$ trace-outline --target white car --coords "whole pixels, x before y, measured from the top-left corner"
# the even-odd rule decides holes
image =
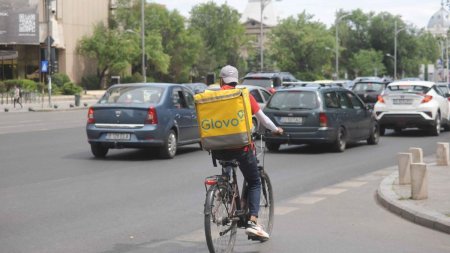
[[[443,93],[434,82],[422,81],[398,81],[390,83],[379,97],[377,102],[374,107],[374,112],[379,123],[380,127],[380,135],[384,134],[385,129],[393,129],[398,132],[405,128],[417,128],[429,130],[430,134],[435,136],[439,135],[442,127],[446,130],[450,129],[448,95]]]

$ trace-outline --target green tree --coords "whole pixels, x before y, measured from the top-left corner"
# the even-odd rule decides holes
[[[245,68],[244,63],[240,54],[242,48],[248,41],[245,35],[245,27],[239,22],[240,16],[238,11],[225,4],[219,6],[215,3],[210,1],[206,3],[197,5],[191,10],[190,25],[190,30],[197,31],[204,43],[204,46],[199,68],[203,70],[212,71],[216,70],[222,66],[228,64],[237,66],[241,70]]]
[[[356,77],[357,76],[369,76],[374,75],[378,76],[385,73],[385,67],[382,61],[383,59],[383,53],[379,51],[376,51],[372,49],[368,50],[362,49],[358,53],[354,54],[350,60],[350,65]]]
[[[305,80],[318,79],[323,77],[323,71],[327,66],[330,71],[331,62],[333,55],[333,51],[328,49],[334,48],[334,38],[329,32],[323,23],[312,21],[313,16],[304,12],[296,17],[290,17],[284,20],[270,32],[269,36],[271,43],[271,57],[277,64],[278,68],[284,71],[288,71],[296,75],[298,79]]]
[[[114,72],[123,70],[129,65],[131,58],[137,54],[137,48],[124,37],[121,33],[116,30],[107,28],[103,23],[100,23],[95,26],[92,36],[85,36],[79,41],[77,50],[80,54],[95,60],[97,61],[97,75],[102,88],[106,88],[103,81],[105,76],[108,71]]]

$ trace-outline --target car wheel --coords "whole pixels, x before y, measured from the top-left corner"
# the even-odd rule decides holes
[[[430,129],[430,134],[433,136],[439,136],[439,135],[441,131],[441,123],[440,114],[438,113],[436,117],[435,121],[431,130]]]
[[[280,144],[276,143],[266,142],[265,144],[267,148],[270,152],[277,152],[279,150]]]
[[[345,129],[342,127],[341,126],[338,130],[338,131],[335,142],[333,144],[332,149],[336,152],[342,152],[345,150],[346,146],[346,136]]]
[[[104,158],[108,152],[109,148],[105,147],[100,144],[93,143],[95,144],[91,144],[91,151],[93,155],[97,158]]]
[[[380,129],[377,123],[375,123],[372,127],[370,135],[368,139],[367,138],[367,143],[370,145],[374,145],[378,144],[380,136]]]
[[[379,132],[380,136],[384,136],[385,134],[385,127],[380,126],[379,128]]]
[[[171,159],[175,156],[177,149],[177,138],[175,132],[172,130],[170,130],[164,142],[163,147],[160,148],[159,153],[160,157],[166,159]]]

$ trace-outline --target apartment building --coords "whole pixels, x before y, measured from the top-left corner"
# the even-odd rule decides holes
[[[54,72],[66,73],[72,81],[79,83],[84,75],[95,74],[95,63],[77,54],[76,49],[78,41],[85,35],[91,35],[95,24],[108,21],[112,5],[111,0],[0,0],[0,80],[23,78],[24,79],[44,80],[44,75],[41,71],[42,61],[47,60],[47,53],[50,51],[51,61]],[[52,43],[49,50],[47,42],[49,37]]]

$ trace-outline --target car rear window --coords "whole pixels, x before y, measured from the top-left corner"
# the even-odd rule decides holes
[[[384,83],[376,83],[368,82],[364,82],[362,83],[356,83],[352,88],[354,92],[370,92],[381,91],[384,89],[385,85]]]
[[[266,88],[272,88],[273,86],[273,81],[270,79],[244,79],[242,83],[242,85],[252,85],[261,87]]]
[[[292,110],[313,109],[319,106],[316,93],[311,91],[289,91],[284,92],[280,91],[275,93],[272,97],[267,107],[271,109],[284,110]]]
[[[431,88],[426,86],[416,85],[389,85],[386,90],[385,93],[385,94],[406,93],[413,93],[426,94]]]
[[[135,103],[142,104],[151,103],[155,104],[159,102],[162,94],[165,88],[157,87],[136,87],[134,86],[130,87],[124,86],[119,87],[112,87],[107,90],[104,95],[99,102],[101,104],[124,104]]]

